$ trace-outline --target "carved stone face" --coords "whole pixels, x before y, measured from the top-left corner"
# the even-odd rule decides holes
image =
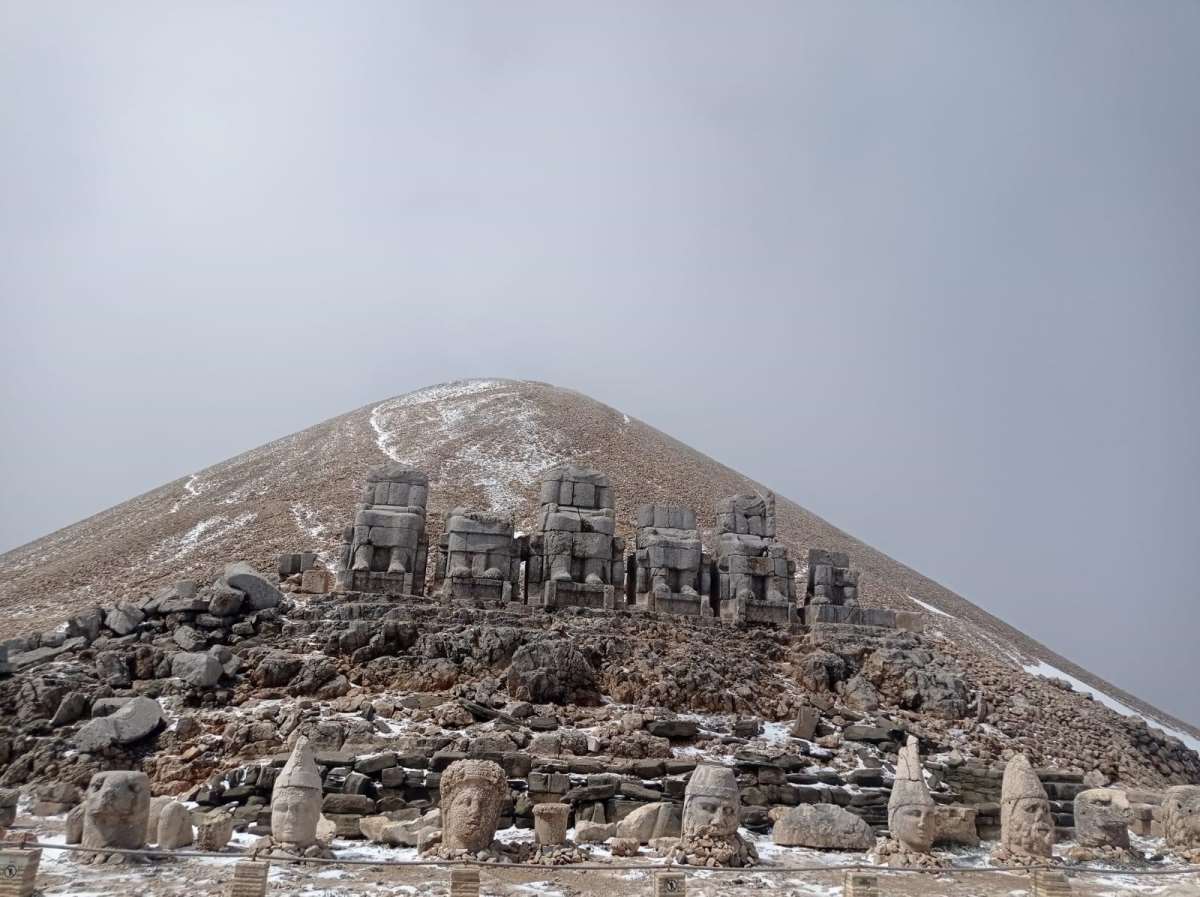
[[[150,799],[150,783],[146,774],[138,772],[107,772],[94,775],[89,783],[84,802],[83,847],[141,848],[146,844]]]
[[[1039,798],[1029,797],[1015,800],[1007,819],[1008,824],[1003,833],[1003,841],[1005,846],[1012,850],[1033,856],[1051,857],[1054,839],[1054,825],[1049,802]]]
[[[309,846],[315,843],[317,827],[321,813],[322,793],[311,789],[284,785],[273,790],[271,801],[271,837],[277,842],[302,846]]]
[[[929,853],[936,835],[937,829],[935,807],[931,805],[909,804],[899,808],[893,817],[891,834],[909,850],[919,853]]]
[[[730,840],[736,838],[740,815],[740,801],[735,772],[731,769],[704,763],[695,770],[685,791],[682,825],[682,833],[684,837],[699,835]]]
[[[1173,848],[1191,850],[1200,849],[1200,786],[1177,786],[1168,789],[1163,805],[1163,828],[1167,845]]]
[[[442,845],[453,850],[464,849],[476,852],[488,848],[493,840],[507,793],[507,783],[502,769],[491,761],[463,760],[450,765],[443,775],[441,783],[443,827]]]
[[[738,825],[738,809],[735,803],[726,798],[706,795],[698,795],[686,800],[684,807],[684,829],[686,834],[697,834],[701,832],[722,837],[731,837],[736,833]]]

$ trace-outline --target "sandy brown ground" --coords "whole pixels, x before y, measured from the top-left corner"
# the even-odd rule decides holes
[[[235,863],[246,854],[232,849],[228,858],[174,858],[135,864],[88,866],[76,864],[77,854],[45,849],[36,886],[43,897],[193,897],[228,893]],[[440,897],[449,894],[449,871],[443,867],[398,867],[337,864],[315,866],[273,865],[267,894],[276,897],[383,897],[389,895]],[[629,897],[652,894],[653,870],[629,866],[648,862],[646,858],[612,861],[612,871],[573,870],[569,867],[481,867],[482,894],[486,897]],[[812,864],[812,859],[782,860],[772,856],[770,866],[755,870],[718,873],[698,871],[688,875],[687,894],[705,897],[731,897],[769,893],[793,897],[841,897],[844,872],[836,867],[811,872],[789,867]],[[879,869],[879,897],[1033,897],[1029,876],[972,870],[934,876],[902,873]],[[1076,897],[1196,897],[1200,892],[1199,870],[1184,875],[1136,877],[1108,871],[1099,875],[1072,875],[1072,894]],[[38,818],[21,815],[16,830],[33,832],[44,842],[62,842],[62,817]],[[831,862],[851,862],[853,858],[824,855]]]

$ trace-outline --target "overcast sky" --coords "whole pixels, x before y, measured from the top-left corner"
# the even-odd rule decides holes
[[[1128,689],[1199,724],[1200,502],[1200,3],[739,3],[50,3],[0,1],[0,329],[4,440],[0,440],[0,550],[15,546],[159,484],[349,409],[440,380],[479,375],[526,377],[574,387],[659,427],[787,495]]]

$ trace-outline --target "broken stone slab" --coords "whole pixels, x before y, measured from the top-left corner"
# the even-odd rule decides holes
[[[117,744],[129,744],[138,741],[154,732],[162,723],[162,710],[156,700],[140,696],[131,699],[111,715],[92,720],[81,728],[75,735],[75,743],[78,750],[85,753],[95,752]]]
[[[65,640],[59,647],[41,647],[25,652],[9,656],[8,665],[13,673],[21,672],[53,659],[63,654],[86,647],[87,645],[86,639],[78,637]]]
[[[56,728],[74,723],[83,717],[87,709],[87,699],[81,692],[74,691],[66,693],[60,702],[51,721],[51,727]]]
[[[657,720],[650,720],[645,723],[645,729],[652,735],[676,740],[691,739],[695,738],[699,731],[699,723],[693,720],[679,719],[661,719]]]
[[[278,589],[248,563],[244,562],[236,562],[226,566],[223,581],[228,585],[240,590],[246,594],[246,603],[254,610],[263,610],[279,606],[282,596]]]

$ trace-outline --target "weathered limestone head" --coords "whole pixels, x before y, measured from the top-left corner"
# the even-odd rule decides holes
[[[1119,789],[1103,788],[1092,788],[1079,793],[1074,799],[1073,806],[1076,825],[1076,838],[1082,847],[1103,847],[1107,846],[1128,849],[1130,845],[1128,823],[1131,808],[1125,793]]]
[[[90,781],[84,799],[82,845],[86,847],[103,848],[140,849],[146,846],[150,801],[150,781],[145,773],[128,771],[98,772]]]
[[[1200,850],[1200,786],[1185,785],[1168,788],[1162,807],[1163,819],[1163,833],[1168,846],[1176,849],[1193,850]]]
[[[302,850],[316,843],[316,832],[321,813],[322,797],[322,781],[307,739],[299,738],[290,757],[274,783],[271,799],[271,826],[272,838],[276,843],[292,845]]]
[[[682,833],[684,837],[701,835],[732,840],[737,837],[740,814],[740,799],[736,776],[732,768],[711,764],[701,764],[694,770],[685,790],[682,823]]]
[[[450,764],[442,774],[440,785],[441,808],[443,824],[442,847],[452,850],[463,849],[476,852],[487,849],[493,841],[503,806],[508,794],[507,782],[503,769],[492,761],[465,759]]]
[[[1012,853],[1038,857],[1051,857],[1054,840],[1054,823],[1047,794],[1025,754],[1017,754],[1007,763],[1002,782],[1001,805],[1001,845]]]
[[[925,783],[919,756],[918,743],[915,737],[909,736],[906,746],[900,749],[896,770],[895,780],[888,805],[889,834],[906,848],[917,853],[929,853],[937,834],[936,806]]]

